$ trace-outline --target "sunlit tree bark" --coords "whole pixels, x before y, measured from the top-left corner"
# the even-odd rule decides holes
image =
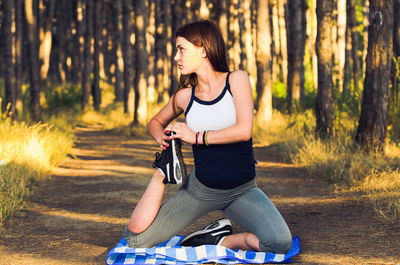
[[[28,46],[28,58],[30,82],[30,95],[31,93],[30,109],[31,119],[38,122],[41,118],[40,101],[40,95],[39,70],[39,63],[38,59],[39,57],[38,53],[37,46],[38,35],[36,27],[36,18],[33,12],[33,0],[25,0],[25,10],[26,26]]]
[[[346,38],[346,0],[338,0],[337,3],[338,16],[337,27],[338,27],[337,34],[337,49],[335,52],[336,56],[336,60],[334,68],[337,73],[336,75],[335,81],[340,89],[343,89],[343,78],[345,63]]]
[[[256,54],[257,76],[257,86],[256,84],[257,96],[256,103],[257,107],[256,122],[259,126],[264,126],[272,119],[272,106],[271,83],[271,42],[268,0],[257,0],[257,43]]]
[[[12,31],[13,23],[15,23],[13,19],[14,3],[12,0],[2,0],[2,12],[3,16],[2,27],[3,35],[2,37],[4,49],[3,56],[4,64],[6,65],[5,70],[4,82],[5,88],[5,104],[6,114],[13,117],[16,103],[15,76],[14,73],[13,46],[13,36]]]
[[[148,56],[146,48],[146,29],[147,23],[145,13],[145,0],[139,0],[134,3],[135,21],[135,70],[136,70],[134,82],[135,100],[133,123],[135,125],[144,125],[147,121],[147,95],[146,91],[147,83],[147,70]]]
[[[55,7],[55,0],[48,0],[45,6],[42,0],[41,0],[39,5],[40,9],[40,22],[41,20],[39,31],[39,49],[40,71],[40,77],[41,81],[45,81],[48,73],[50,61],[50,55],[52,44],[52,26]]]
[[[23,49],[23,0],[15,0],[15,23],[16,27],[15,34],[15,80],[16,106],[16,110],[18,113],[22,112],[22,91],[23,69],[23,55],[22,57]]]
[[[316,108],[316,133],[321,137],[331,136],[333,134],[334,126],[333,90],[332,71],[332,36],[331,32],[332,14],[334,2],[333,0],[317,0],[317,19],[318,23],[317,28],[316,50],[318,59],[318,88]]]
[[[368,47],[366,66],[366,72],[362,102],[361,114],[357,131],[356,142],[364,149],[370,151],[383,151],[387,133],[388,115],[388,100],[390,80],[390,73],[393,50],[393,0],[370,0],[370,19]]]
[[[287,59],[287,33],[286,28],[287,30],[287,24],[285,18],[285,12],[286,0],[281,0],[283,1],[278,1],[278,9],[279,21],[279,25],[280,45],[281,45],[280,49],[282,56],[282,69],[283,81],[286,85],[287,83],[288,70]]]

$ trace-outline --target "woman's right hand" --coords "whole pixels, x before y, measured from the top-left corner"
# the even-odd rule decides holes
[[[169,145],[167,141],[167,140],[171,140],[170,139],[165,133],[162,133],[160,138],[157,141],[159,144],[162,150],[165,150]]]

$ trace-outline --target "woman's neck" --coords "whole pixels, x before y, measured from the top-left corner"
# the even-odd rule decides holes
[[[216,71],[211,67],[207,67],[206,69],[202,69],[201,71],[196,72],[198,84],[197,85],[198,90],[205,92],[208,92],[213,90],[218,89],[221,87],[222,80],[225,80],[226,73],[222,72],[218,72]]]

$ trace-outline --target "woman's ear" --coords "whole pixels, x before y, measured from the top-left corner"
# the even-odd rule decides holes
[[[205,58],[203,59],[207,58],[207,53],[204,47],[204,46],[201,47],[202,51],[202,58]]]

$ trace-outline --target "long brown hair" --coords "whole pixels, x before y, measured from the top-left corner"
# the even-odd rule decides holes
[[[226,54],[225,43],[223,37],[219,28],[212,22],[208,20],[203,20],[201,21],[194,22],[184,25],[177,29],[176,34],[176,38],[179,36],[184,38],[193,44],[198,47],[204,47],[207,55],[207,57],[215,71],[222,72],[227,72],[229,71]],[[191,73],[193,74],[183,75],[181,74],[178,86],[173,96],[175,96],[177,92],[183,88],[194,86],[198,84],[196,73]],[[175,99],[174,101],[174,108],[176,111]]]

